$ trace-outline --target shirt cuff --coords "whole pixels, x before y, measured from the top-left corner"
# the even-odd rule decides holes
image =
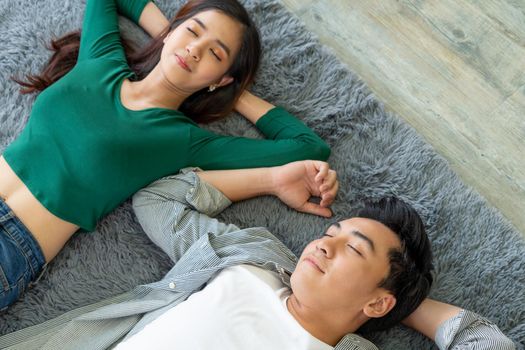
[[[197,171],[202,171],[202,169],[194,167],[180,169],[180,176],[191,185],[185,197],[186,201],[194,208],[198,211],[211,217],[215,216],[232,204],[232,202],[220,191],[209,183],[200,180],[199,176],[195,175]]]
[[[435,342],[439,349],[444,349],[448,348],[454,339],[455,335],[458,333],[460,325],[466,311],[467,310],[461,310],[457,315],[447,320],[440,325],[436,333]]]
[[[439,349],[447,349],[453,347],[475,343],[479,348],[499,350],[516,349],[511,340],[506,337],[498,328],[495,324],[475,313],[467,310],[462,310],[459,314],[446,321],[437,329],[435,342]]]

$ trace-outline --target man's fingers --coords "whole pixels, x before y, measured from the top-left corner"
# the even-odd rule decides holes
[[[304,212],[325,217],[331,217],[332,213],[330,209],[311,202],[306,202],[302,207],[297,210]]]
[[[338,188],[338,183],[336,171],[330,170],[328,175],[325,181],[320,187],[321,197],[324,198],[327,196],[330,197],[335,198]]]
[[[315,179],[316,183],[323,183],[324,179],[328,176],[330,168],[329,167],[328,163],[319,161],[313,163],[317,171],[317,176],[316,174]]]
[[[335,199],[338,191],[339,186],[339,182],[336,180],[335,184],[330,189],[326,191],[321,194],[321,200],[320,205],[323,207],[327,207],[331,205]]]
[[[329,169],[328,173],[323,183],[320,188],[320,192],[324,192],[331,189],[334,185],[337,180],[337,175],[336,171]]]

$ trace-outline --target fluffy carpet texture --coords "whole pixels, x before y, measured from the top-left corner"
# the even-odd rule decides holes
[[[436,279],[430,295],[437,299],[457,304],[486,316],[497,324],[521,349],[525,349],[525,244],[519,233],[478,194],[463,184],[446,163],[411,127],[387,112],[366,86],[328,51],[276,0],[245,0],[244,3],[259,26],[263,42],[263,62],[252,91],[278,105],[283,106],[303,120],[332,146],[331,164],[338,172],[342,186],[333,209],[338,220],[352,216],[364,198],[396,195],[414,206],[423,218],[433,245]],[[37,285],[26,293],[22,299],[0,316],[0,335],[47,320],[69,310],[132,289],[135,285],[159,280],[170,267],[167,257],[147,239],[136,220],[128,201],[103,220],[95,232],[76,234],[51,264]],[[20,95],[16,84],[8,77],[39,71],[50,56],[43,44],[53,37],[81,27],[85,4],[82,0],[20,0],[16,1],[0,0],[0,106],[0,153],[22,132],[36,96]],[[308,241],[321,234],[332,221],[291,211],[274,198],[263,197],[236,204],[220,215],[220,219],[243,226],[267,226],[298,255]],[[389,331],[368,335],[381,349],[427,349],[435,346],[419,334],[400,326]],[[238,114],[208,127],[217,132],[252,137],[261,137],[255,129]],[[143,44],[148,37],[129,21],[122,18],[120,27],[125,35]],[[159,7],[170,17],[183,1],[156,0]]]

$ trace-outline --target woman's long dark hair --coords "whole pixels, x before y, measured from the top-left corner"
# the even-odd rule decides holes
[[[189,0],[178,12],[167,27],[144,47],[136,51],[127,39],[121,38],[122,44],[126,53],[128,64],[140,80],[147,76],[159,62],[163,45],[163,40],[169,32],[188,19],[200,12],[208,10],[217,10],[240,22],[244,27],[240,51],[226,74],[233,78],[233,82],[210,93],[206,87],[189,96],[178,109],[197,122],[206,123],[218,120],[226,116],[232,111],[237,100],[242,93],[253,81],[260,62],[261,46],[258,32],[253,22],[244,7],[235,0]],[[11,78],[23,87],[20,92],[24,94],[42,91],[68,73],[76,64],[78,57],[81,31],[77,30],[52,41],[49,47],[54,53],[40,75],[26,75],[27,82],[15,78]]]

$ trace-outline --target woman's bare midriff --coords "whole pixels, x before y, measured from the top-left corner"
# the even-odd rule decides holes
[[[3,156],[0,156],[0,195],[20,220],[33,235],[39,244],[43,252],[46,262],[52,260],[62,248],[67,241],[79,227],[69,222],[63,220],[59,218],[46,209],[33,195],[22,181],[14,172],[5,160]]]

